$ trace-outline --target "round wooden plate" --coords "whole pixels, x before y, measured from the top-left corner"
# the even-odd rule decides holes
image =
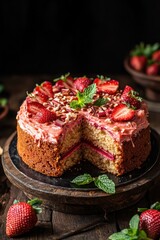
[[[6,142],[4,148],[4,153],[2,158],[2,162],[5,173],[9,180],[13,184],[23,191],[29,198],[37,197],[42,199],[44,205],[55,210],[63,212],[77,214],[96,213],[104,211],[112,211],[120,209],[136,203],[139,199],[143,197],[151,183],[157,178],[160,173],[160,139],[158,133],[152,129],[151,132],[151,137],[152,149],[150,155],[141,168],[133,171],[120,177],[117,177],[111,174],[106,174],[115,182],[116,188],[116,194],[107,194],[91,185],[85,186],[85,188],[78,188],[72,185],[70,182],[74,177],[87,172],[96,177],[103,173],[86,161],[82,163],[84,168],[80,165],[76,166],[69,171],[67,171],[61,178],[48,177],[31,169],[22,161],[17,152],[17,146],[16,148],[17,139],[16,132],[11,135]]]

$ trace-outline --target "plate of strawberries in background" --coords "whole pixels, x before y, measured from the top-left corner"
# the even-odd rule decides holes
[[[157,107],[159,105],[160,101],[160,43],[148,44],[140,43],[133,48],[125,59],[124,62],[124,66],[127,72],[131,75],[133,80],[141,87],[143,92],[144,92],[144,99],[145,99],[150,102],[153,103],[152,106],[157,103]]]

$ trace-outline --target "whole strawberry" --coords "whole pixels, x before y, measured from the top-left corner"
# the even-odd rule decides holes
[[[148,234],[146,235],[152,239],[158,239],[159,236],[160,238],[160,211],[159,211],[155,209],[149,209],[141,213],[140,218],[139,227],[140,229],[145,231]]]
[[[91,82],[89,78],[85,77],[81,77],[77,78],[74,82],[74,88],[80,91],[81,92],[83,92],[85,88],[86,88],[90,85],[88,84],[91,84]]]
[[[38,206],[42,203],[42,201],[36,198],[27,202],[19,202],[16,200],[15,200],[13,205],[9,208],[7,215],[6,224],[6,235],[9,237],[14,237],[25,233],[29,231],[34,227],[37,222],[37,214],[41,212],[41,210]]]

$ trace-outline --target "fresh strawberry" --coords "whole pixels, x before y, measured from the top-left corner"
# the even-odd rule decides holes
[[[87,88],[91,82],[89,78],[85,77],[81,77],[77,78],[74,82],[74,88],[80,91],[81,92],[83,92],[85,88]]]
[[[132,56],[130,59],[130,63],[131,67],[138,71],[143,71],[143,70],[145,67],[147,62],[147,58],[144,56]]]
[[[152,55],[152,59],[156,61],[160,61],[160,50],[155,51]]]
[[[143,230],[148,234],[146,235],[152,239],[158,239],[160,236],[160,211],[153,209],[149,209],[141,213],[140,218],[139,226],[141,230]]]
[[[56,115],[55,112],[52,112],[45,108],[41,103],[35,102],[29,102],[31,101],[27,102],[27,111],[32,114],[32,118],[36,120],[37,122],[42,123],[50,122],[56,119]]]
[[[146,74],[149,75],[158,75],[159,69],[159,64],[155,63],[152,64],[148,66],[147,66],[146,70]]]
[[[9,208],[7,215],[6,224],[6,235],[9,237],[14,237],[25,233],[29,231],[34,227],[37,222],[37,214],[40,213],[40,208],[38,208],[36,207],[42,203],[43,202],[37,199],[34,199],[27,202],[21,202],[15,201],[13,205]]]
[[[117,92],[115,91],[117,91],[119,86],[119,82],[115,80],[103,80],[96,78],[94,81],[94,82],[96,85],[97,86],[97,90],[100,92],[105,92],[109,94],[113,94]]]
[[[126,121],[131,120],[134,116],[135,114],[135,110],[132,109],[128,107],[124,104],[120,104],[118,105],[114,108],[112,113],[111,116],[114,121]]]
[[[123,102],[124,103],[135,109],[141,108],[140,107],[142,99],[141,97],[140,99],[138,92],[134,91],[133,88],[127,85],[126,86],[121,96],[121,98]]]

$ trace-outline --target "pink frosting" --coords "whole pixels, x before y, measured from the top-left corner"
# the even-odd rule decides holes
[[[56,104],[52,102],[46,104],[50,104],[58,117],[57,120],[50,123],[39,123],[30,117],[26,109],[26,99],[21,106],[19,111],[17,115],[17,120],[21,128],[26,132],[34,137],[35,141],[41,142],[39,140],[46,141],[56,144],[60,136],[63,137],[67,128],[72,130],[76,124],[80,124],[81,119],[85,117],[89,123],[97,128],[107,132],[118,142],[129,141],[131,140],[133,135],[137,134],[141,130],[147,128],[149,124],[147,118],[148,113],[146,104],[142,101],[141,108],[135,111],[135,116],[131,121],[123,122],[115,122],[111,121],[109,117],[98,117],[91,113],[91,108],[86,108],[79,111],[74,110],[69,107],[70,100],[72,100],[73,96],[69,97],[70,98],[64,105],[64,102],[58,100],[59,93],[57,93]],[[59,109],[61,109],[61,114],[59,113]]]

